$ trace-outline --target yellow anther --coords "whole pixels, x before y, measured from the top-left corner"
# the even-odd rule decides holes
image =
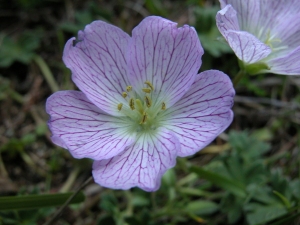
[[[127,86],[126,88],[127,92],[130,92],[132,90],[132,86]]]
[[[134,110],[135,109],[134,100],[132,97],[129,102],[129,105],[132,110]]]
[[[149,98],[151,97],[145,96],[145,101],[146,105],[148,108],[151,107],[152,103],[152,100]]]
[[[146,93],[151,93],[152,89],[150,88],[142,88],[142,91]]]
[[[119,103],[117,107],[119,111],[122,109],[123,104],[121,103]]]
[[[142,120],[141,120],[140,124],[144,124],[146,121],[148,117],[147,113],[145,112],[143,112]]]
[[[147,87],[150,87],[153,92],[154,88],[151,82],[149,81],[148,81],[143,82],[149,86]]]
[[[162,105],[161,109],[164,110],[166,110],[166,105],[164,101],[162,104]]]
[[[125,99],[126,98],[128,94],[125,92],[123,92],[122,95]]]

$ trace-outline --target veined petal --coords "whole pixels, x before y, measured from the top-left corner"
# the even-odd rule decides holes
[[[197,34],[194,28],[185,25],[181,28],[177,28],[177,24],[157,16],[150,16],[143,20],[132,32],[132,39],[129,45],[129,70],[131,83],[140,88],[136,91],[141,95],[143,95],[140,89],[145,86],[144,81],[150,81],[154,87],[154,93],[152,97],[155,102],[156,98],[163,98],[168,108],[183,96],[193,82],[201,64],[201,57],[203,54],[203,49],[201,45]]]
[[[255,35],[259,39],[263,42],[270,38],[276,40],[272,44],[273,46],[280,45],[296,46],[292,43],[294,39],[298,39],[297,41],[297,47],[299,44],[299,35],[294,34],[299,32],[299,19],[300,1],[296,0],[288,0],[290,1],[282,0],[271,1],[251,0],[220,0],[221,8],[225,8],[229,5],[234,8],[237,13],[237,17],[241,30],[249,32]],[[288,38],[293,35],[294,35],[294,38]]]
[[[287,50],[293,49],[296,47],[300,46],[300,12],[296,13],[298,14],[291,15],[289,14],[284,16],[277,24],[272,31],[272,35],[276,38],[273,45],[276,49],[276,47],[287,48]]]
[[[225,8],[218,12],[216,18],[218,27],[220,31],[227,41],[230,46],[233,50],[239,59],[248,64],[254,63],[268,56],[272,52],[271,48],[267,45],[261,42],[258,38],[251,34],[247,32],[243,31],[239,31],[239,29],[235,10],[230,6],[232,5],[227,5]]]
[[[230,7],[231,8],[235,8],[233,9],[237,12],[236,14],[236,18],[238,22],[239,26],[241,30],[246,30],[250,32],[255,32],[256,29],[258,25],[258,22],[260,18],[260,10],[261,0],[220,0],[221,7],[222,9]]]
[[[117,189],[128,189],[136,186],[146,191],[154,191],[158,189],[160,185],[160,181],[162,176],[166,170],[174,166],[176,162],[176,158],[180,145],[176,137],[170,132],[162,129],[157,135],[145,134],[140,136],[136,143],[126,149],[121,153],[111,159],[95,161],[93,165],[93,175],[95,182],[105,187]]]
[[[300,7],[300,1],[296,0],[288,0],[290,1],[282,0],[277,0],[275,1],[260,1],[260,10],[256,12],[260,15],[260,18],[257,25],[256,26],[261,28],[265,32],[271,32],[271,35],[276,35],[278,39],[279,38],[277,35],[281,36],[281,35],[285,36],[287,34],[277,32],[277,28],[279,32],[281,28],[285,29],[286,28],[281,26],[286,26],[286,24],[284,25],[284,21],[288,20],[295,15],[299,13]],[[248,0],[246,0],[250,2],[252,1]]]
[[[240,30],[239,21],[238,23],[237,12],[230,6],[232,5],[227,5],[225,8],[219,11],[218,12],[216,16],[216,23],[220,32],[224,35],[226,31],[230,30],[234,30],[238,31]]]
[[[225,32],[225,36],[227,37],[227,41],[230,46],[235,53],[238,58],[244,62],[250,64],[260,61],[262,59],[267,57],[272,51],[270,47],[259,40],[253,35],[247,32],[241,31],[234,31],[230,30]]]
[[[282,57],[278,58],[272,59],[268,61],[267,62],[270,68],[270,71],[273,73],[277,74],[296,75],[300,75],[300,46],[295,49],[295,50],[288,54]]]
[[[120,29],[114,26],[101,21],[95,21],[85,27],[84,31],[80,31],[78,34],[78,39],[72,38],[66,43],[63,55],[63,59],[67,67],[71,69],[72,73],[72,78],[74,82],[87,97],[92,102],[102,110],[112,115],[120,115],[117,109],[117,105],[121,102],[125,102],[121,95],[128,84],[127,73],[127,64],[125,56],[128,47],[129,35],[124,32]]]
[[[228,76],[221,72],[216,70],[210,70],[199,74],[189,90],[172,108],[167,110],[165,116],[166,120],[163,126],[174,132],[181,144],[181,149],[178,154],[178,156],[183,157],[191,155],[203,148],[211,142],[232,123],[233,115],[231,108],[233,104],[233,99],[235,92],[231,82]]]
[[[59,91],[49,97],[46,104],[46,110],[50,117],[48,124],[53,136],[52,137],[52,141],[56,144],[64,148],[67,148],[75,158],[90,158],[97,160],[110,158],[118,154],[135,141],[135,134],[128,134],[127,130],[128,126],[127,121],[122,121],[122,117],[114,117],[104,112],[91,103],[82,92],[74,91]]]

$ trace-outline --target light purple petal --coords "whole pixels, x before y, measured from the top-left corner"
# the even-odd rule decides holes
[[[220,0],[221,7],[222,9],[228,7],[227,5],[231,5],[234,10],[236,11],[236,15],[240,29],[242,30],[246,30],[251,33],[255,31],[257,27],[260,17],[260,10],[261,0],[249,0],[251,1],[245,0]]]
[[[246,63],[251,64],[257,62],[266,57],[272,52],[271,48],[260,41],[253,35],[247,32],[241,31],[227,31],[225,35],[227,36],[227,40],[230,46],[233,50],[239,59]]]
[[[146,191],[156,191],[159,187],[161,178],[165,171],[175,165],[176,161],[177,152],[180,147],[178,140],[168,131],[163,130],[155,135],[148,134],[144,134],[140,136],[137,142],[118,155],[111,159],[95,161],[93,165],[93,175],[95,182],[105,187],[116,189],[123,189],[125,190],[136,186]]]
[[[255,13],[259,15],[259,19],[258,24],[254,23],[252,24],[255,25],[261,29],[266,33],[271,32],[271,36],[275,30],[276,32],[276,29],[281,27],[282,22],[288,19],[294,15],[299,13],[300,9],[300,1],[298,0],[287,0],[289,1],[284,0],[268,1],[254,0],[260,2],[260,9],[256,10],[251,9],[250,8],[250,13]],[[249,11],[248,7],[244,7],[243,11]],[[248,0],[245,2],[252,2],[252,0]],[[229,0],[232,1],[238,2],[237,0]],[[235,9],[235,4],[232,4]]]
[[[259,40],[253,35],[247,32],[237,30],[237,19],[235,15],[235,10],[230,6],[232,5],[227,5],[225,8],[218,12],[216,17],[217,23],[218,28],[227,41],[230,46],[233,50],[239,59],[246,63],[254,63],[268,56],[271,52],[271,48],[267,45],[263,43]]]
[[[276,41],[272,45],[276,47],[276,44],[281,45],[298,46],[300,41],[299,40],[299,22],[300,0],[288,0],[290,1],[282,0],[271,1],[251,0],[220,0],[221,8],[225,8],[229,3],[237,12],[237,16],[241,30],[249,32],[255,35],[259,39],[264,43],[268,37],[273,37],[283,43]],[[293,42],[297,42],[297,45],[293,44]],[[288,38],[292,36],[295,38]],[[293,40],[296,39],[297,41]]]
[[[165,121],[165,125],[169,130],[173,131],[178,138],[181,144],[181,149],[178,154],[178,156],[185,157],[193,154],[203,148],[211,142],[232,123],[233,115],[231,109],[233,102],[233,98],[235,94],[232,84],[228,76],[221,72],[215,70],[211,70],[200,73],[192,85],[190,90],[170,109],[166,113],[167,121]]]
[[[300,46],[300,0],[288,0],[290,1],[282,0],[278,0],[276,1],[265,1],[262,10],[263,12],[263,9],[266,13],[262,15],[261,21],[260,21],[265,29],[271,31],[271,35],[275,37],[278,41],[273,44],[284,46],[286,46],[291,49]]]
[[[121,102],[125,101],[121,95],[128,85],[127,72],[127,64],[125,56],[128,47],[129,35],[118,28],[101,21],[96,21],[85,27],[84,31],[80,31],[78,34],[78,39],[72,38],[66,43],[63,55],[63,59],[67,67],[71,69],[72,73],[72,78],[74,82],[79,88],[93,103],[106,112],[112,115],[120,115],[117,109],[117,105]]]
[[[52,141],[56,144],[64,148],[67,148],[75,158],[90,158],[97,160],[110,158],[122,152],[125,148],[133,143],[135,139],[135,135],[129,135],[127,131],[128,125],[120,118],[112,117],[101,110],[88,100],[82,92],[74,91],[59,91],[49,97],[46,104],[46,110],[50,117],[48,124],[53,136],[52,137]]]
[[[277,58],[270,60],[267,62],[270,68],[270,71],[273,73],[277,74],[294,75],[300,75],[300,45],[299,47],[287,55],[286,55],[283,57]]]
[[[201,58],[203,51],[196,32],[193,28],[186,25],[177,29],[177,24],[160,17],[152,16],[143,20],[132,32],[132,40],[129,46],[130,51],[129,62],[130,79],[134,86],[138,88],[136,91],[142,96],[141,87],[145,86],[144,81],[151,81],[155,90],[152,99],[156,100],[156,98],[162,97],[168,107],[181,98],[193,82],[201,64]]]
[[[279,21],[272,31],[272,35],[274,36],[276,40],[274,41],[273,46],[274,48],[282,46],[287,48],[288,49],[292,49],[296,47],[300,46],[300,13],[298,13],[293,15],[289,14],[287,15]]]
[[[223,35],[224,35],[226,31],[230,30],[234,30],[238,31],[240,30],[239,23],[237,16],[237,12],[229,5],[226,6],[226,7],[218,12],[216,16],[216,21],[218,28]]]

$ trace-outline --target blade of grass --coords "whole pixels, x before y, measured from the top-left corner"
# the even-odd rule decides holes
[[[53,75],[45,61],[40,56],[36,55],[33,59],[37,65],[38,65],[45,79],[50,87],[52,92],[60,91],[59,90],[59,88],[53,76]]]
[[[25,210],[46,207],[52,207],[56,206],[63,205],[69,197],[73,195],[72,191],[71,193],[47,194],[30,195],[22,196],[18,196],[0,197],[0,211],[9,210]],[[85,198],[84,194],[80,191],[72,200],[70,203],[71,204],[83,202]]]

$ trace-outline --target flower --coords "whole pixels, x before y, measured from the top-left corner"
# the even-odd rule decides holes
[[[253,74],[269,72],[277,74],[296,75],[300,75],[300,66],[299,62],[300,58],[300,0],[288,0],[290,1],[281,0],[219,0],[222,8],[217,14],[216,19],[218,28],[236,55],[241,61],[246,70]]]
[[[46,105],[47,112],[50,116],[49,124],[52,134],[52,141],[56,144],[69,150],[74,158],[90,158],[94,160],[92,172],[95,182],[103,186],[116,189],[127,189],[137,186],[146,191],[154,191],[159,188],[161,178],[165,171],[175,165],[177,156],[182,157],[192,155],[210,143],[213,139],[227,128],[232,121],[233,115],[231,109],[233,102],[234,90],[228,76],[219,71],[212,70],[197,74],[199,68],[201,64],[202,48],[195,29],[186,25],[177,29],[177,24],[160,17],[152,16],[144,19],[132,32],[132,37],[118,28],[101,21],[96,21],[85,27],[84,31],[79,31],[77,40],[72,37],[66,44],[63,55],[64,64],[72,71],[72,79],[81,91],[58,91],[48,98]]]

